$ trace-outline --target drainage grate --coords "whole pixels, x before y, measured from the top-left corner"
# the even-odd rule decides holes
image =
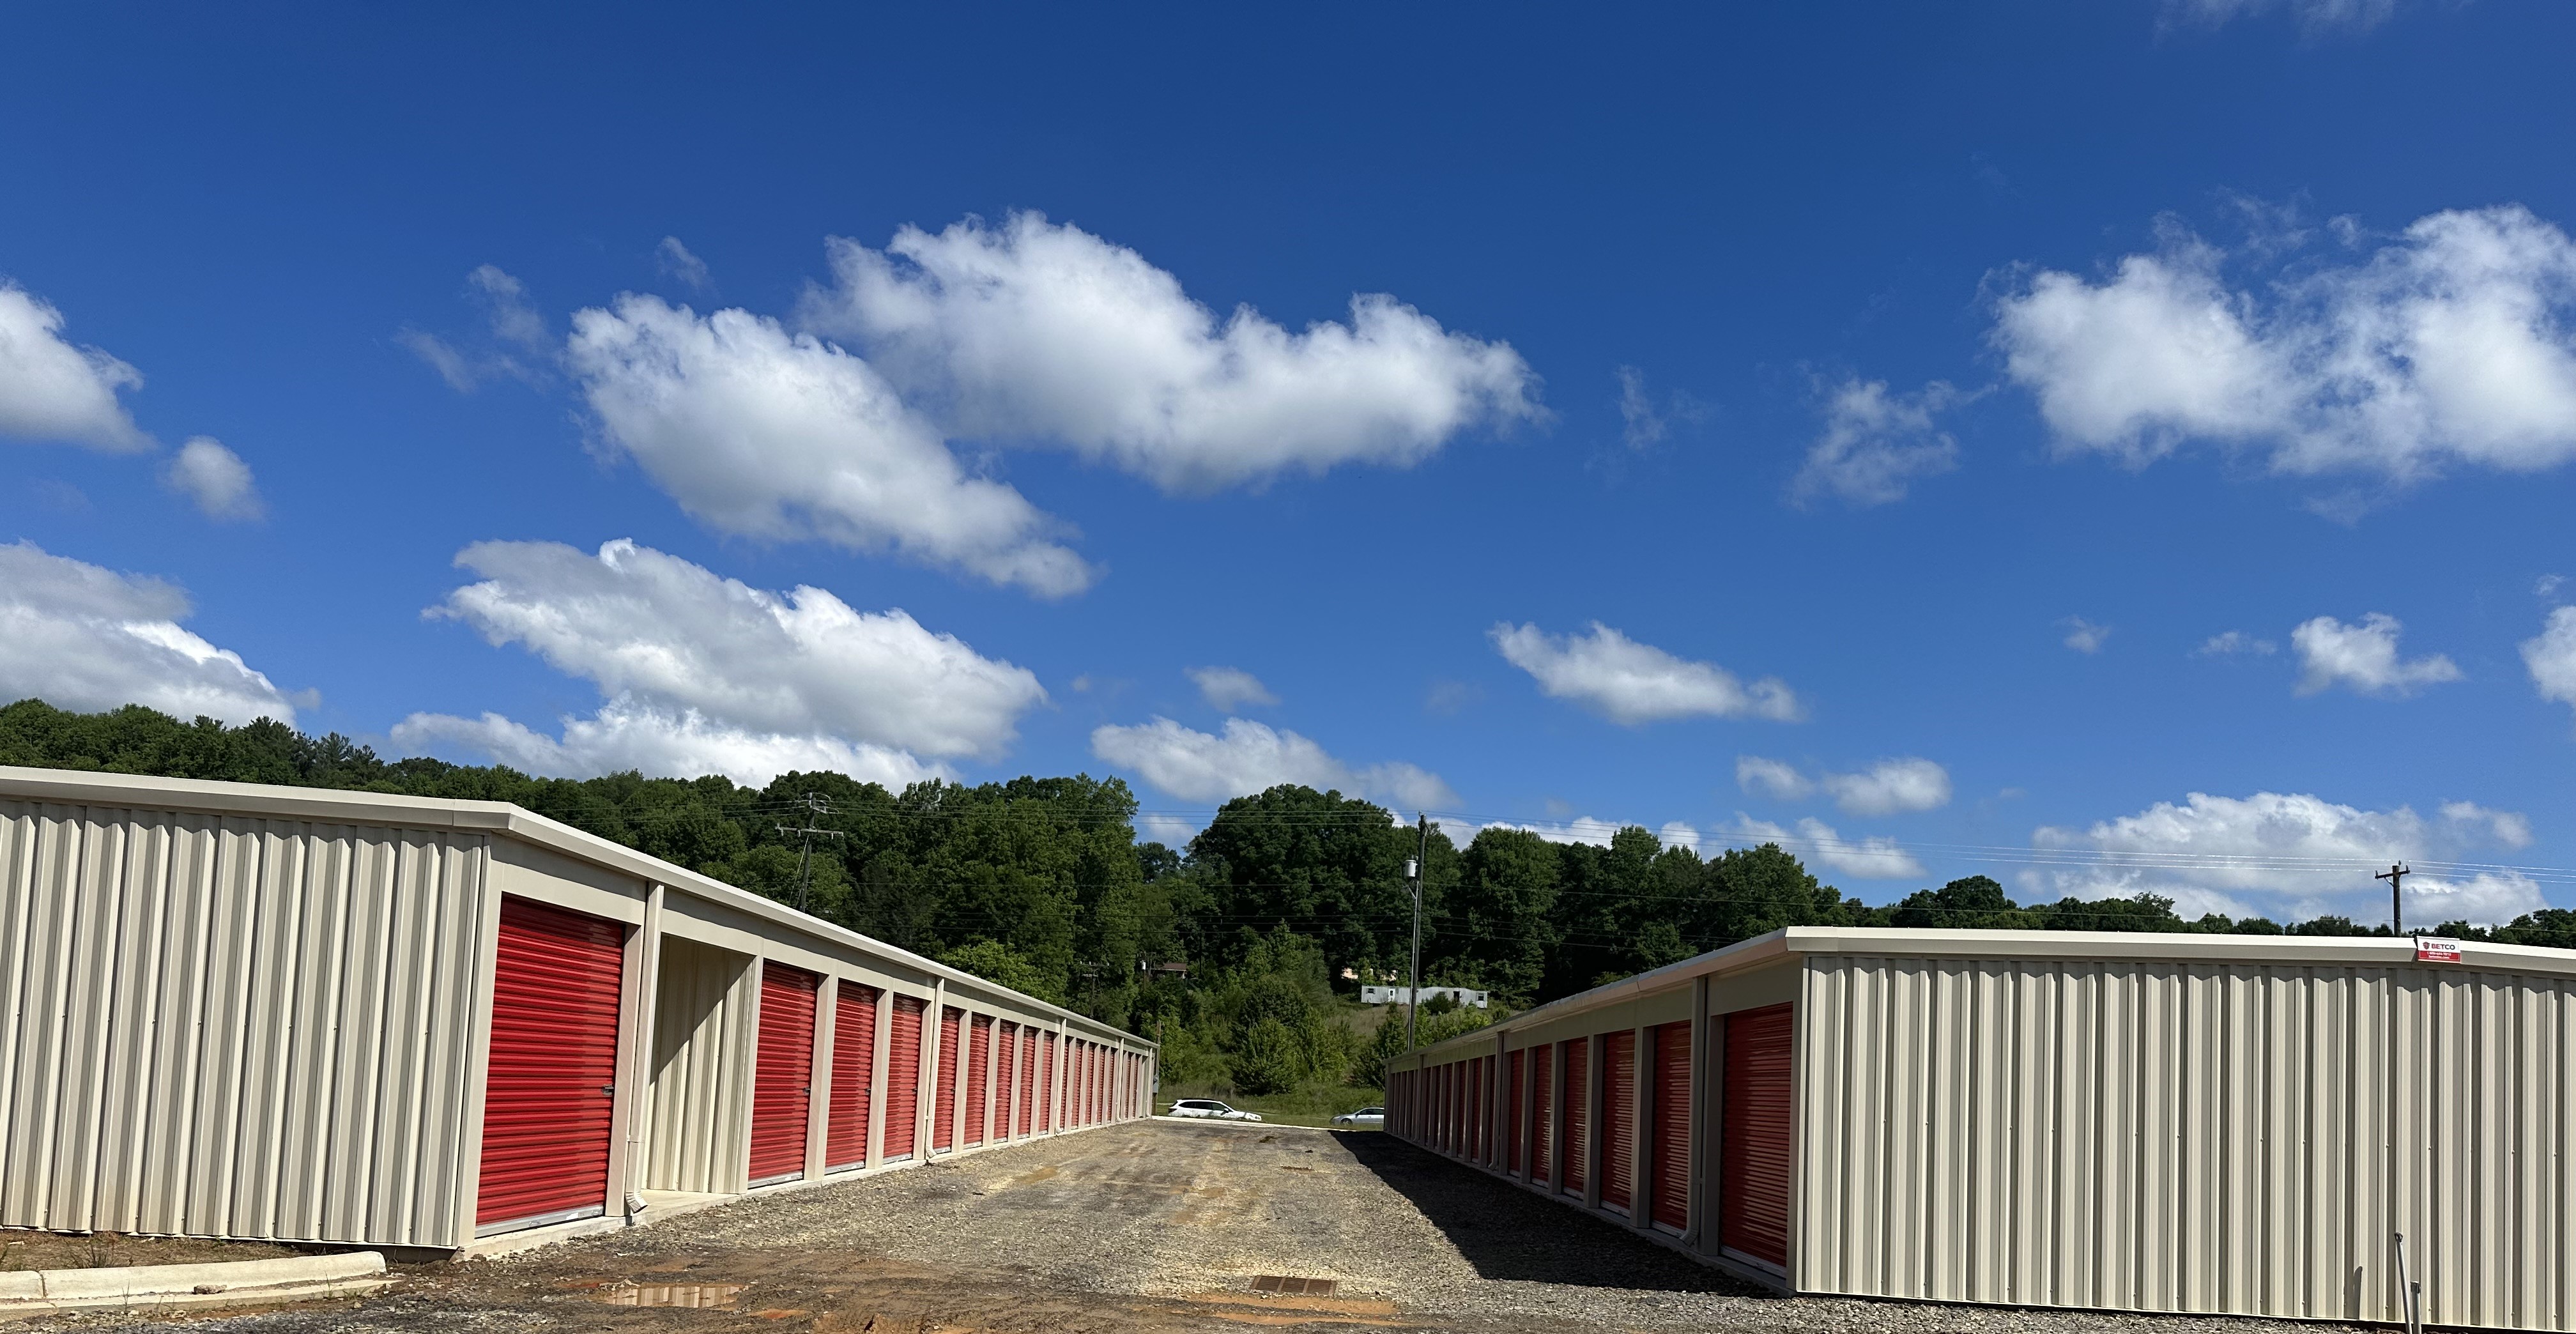
[[[1334,1293],[1338,1281],[1329,1279],[1271,1275],[1261,1275],[1253,1280],[1251,1286],[1253,1291],[1286,1295],[1330,1296]]]

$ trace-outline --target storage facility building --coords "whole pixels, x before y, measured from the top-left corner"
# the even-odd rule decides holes
[[[1390,1131],[1712,1263],[1792,1292],[2053,1307],[2401,1322],[2397,1234],[2426,1325],[2576,1330],[2576,952],[2467,943],[2451,958],[2407,939],[1790,928],[1535,1009],[1390,1062]]]
[[[621,1224],[640,1206],[676,1207],[1127,1120],[1150,1112],[1156,1048],[1135,1036],[507,804],[0,767],[0,1226],[467,1251]]]

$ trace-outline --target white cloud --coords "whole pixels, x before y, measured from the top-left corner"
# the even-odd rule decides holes
[[[59,309],[18,287],[0,281],[0,436],[78,443],[113,451],[140,451],[152,448],[152,439],[136,426],[118,397],[119,391],[139,387],[144,379],[133,366],[97,348],[74,345],[62,337],[63,317]]]
[[[223,520],[254,520],[264,516],[265,508],[248,465],[237,454],[209,436],[189,438],[162,473],[165,484],[187,496],[208,517]]]
[[[1821,772],[1811,777],[1786,762],[1748,755],[1738,757],[1735,774],[1742,790],[1783,800],[1799,800],[1819,790],[1831,795],[1840,808],[1849,813],[1868,816],[1932,810],[1947,804],[1953,795],[1951,779],[1940,764],[1920,757],[1887,758],[1850,773]]]
[[[1202,828],[1199,824],[1181,816],[1155,812],[1140,812],[1135,821],[1135,828],[1139,838],[1145,841],[1159,842],[1176,851],[1184,850]]]
[[[545,320],[529,299],[523,282],[494,265],[480,265],[467,276],[466,296],[483,310],[490,345],[471,352],[426,331],[408,326],[397,331],[394,339],[427,363],[457,392],[471,392],[489,380],[505,377],[534,383],[555,357]]]
[[[2487,844],[2516,847],[2529,830],[2520,816],[2453,802],[2438,825],[2404,807],[2372,812],[2306,795],[2261,792],[2242,799],[2191,793],[2182,804],[2161,802],[2142,812],[2096,823],[2085,830],[2044,826],[2033,832],[2033,848],[2067,857],[2064,869],[2032,870],[2021,877],[2027,896],[2129,897],[2150,892],[2173,898],[2186,917],[2212,911],[2241,916],[2258,912],[2284,922],[2332,912],[2367,923],[2386,921],[2386,888],[2369,877],[2386,866]],[[2483,923],[2502,921],[2544,905],[2535,883],[2509,870],[2446,876],[2421,873],[2407,877],[2408,919],[2413,926],[2458,918]],[[2464,806],[2474,818],[2450,817]]]
[[[2518,205],[2430,214],[2359,261],[2284,273],[2261,295],[2222,279],[2223,253],[2198,241],[2176,241],[2162,253],[2129,255],[2100,283],[2058,270],[2034,273],[2000,301],[1993,337],[2014,380],[2031,390],[2063,450],[2096,450],[2141,466],[2194,439],[2251,454],[2275,474],[2308,477],[2357,472],[2404,484],[2464,464],[2522,473],[2552,468],[2576,457],[2576,242]]]
[[[1959,449],[1953,436],[1935,427],[1934,416],[1962,399],[1949,384],[1935,380],[1914,394],[1889,394],[1886,382],[1850,378],[1827,396],[1824,427],[1791,485],[1791,497],[1802,505],[1828,495],[1860,508],[1903,500],[1912,481],[1956,469]]]
[[[609,308],[577,312],[566,358],[612,444],[635,458],[653,480],[694,516],[722,532],[779,541],[816,538],[861,551],[892,549],[922,562],[950,566],[1045,596],[1069,595],[1089,585],[1095,573],[1076,553],[1051,539],[1063,528],[1006,484],[968,475],[932,426],[905,406],[869,364],[809,335],[791,335],[775,321],[732,309],[702,317],[649,296],[626,295]]]
[[[1436,774],[1396,761],[1355,769],[1329,754],[1315,742],[1295,732],[1237,718],[1226,720],[1221,736],[1195,730],[1158,715],[1148,723],[1129,726],[1104,725],[1092,733],[1092,752],[1105,762],[1133,771],[1159,790],[1185,800],[1215,803],[1253,794],[1281,784],[1298,784],[1321,790],[1339,790],[1406,807],[1457,806],[1458,797]]]
[[[29,541],[0,547],[0,701],[37,697],[65,710],[96,711],[139,703],[187,721],[201,715],[240,725],[264,716],[292,725],[296,712],[286,695],[232,651],[221,650],[179,625],[191,612],[185,593],[160,579],[119,573],[46,552]]]
[[[2088,621],[2084,618],[2070,616],[2057,623],[2068,631],[2062,641],[2066,647],[2088,655],[2098,653],[2113,632],[2113,627]]]
[[[2271,641],[2254,637],[2241,630],[2231,630],[2208,638],[2195,651],[2195,656],[2231,656],[2244,655],[2267,656],[2277,652],[2277,645]]]
[[[2522,813],[2495,810],[2464,801],[2444,803],[2440,808],[2441,817],[2471,838],[2483,838],[2509,849],[2522,849],[2534,841],[2528,818]]]
[[[655,249],[658,270],[694,290],[705,291],[711,287],[711,274],[705,262],[693,253],[676,236],[665,236]]]
[[[2293,15],[2304,33],[2312,37],[2339,31],[2366,32],[2389,20],[2397,12],[2398,0],[2165,0],[2163,21],[2165,25],[2216,28],[2234,20],[2284,8]]]
[[[1503,829],[1533,834],[1551,843],[1578,844],[1607,847],[1618,832],[1633,822],[1610,821],[1582,815],[1565,822],[1534,822],[1492,821],[1481,825],[1456,819],[1435,820],[1455,846],[1463,849],[1482,829]]]
[[[2520,652],[2539,694],[2545,699],[2576,706],[2576,607],[2560,607],[2551,612],[2540,635],[2521,644]]]
[[[766,733],[715,723],[698,711],[664,712],[622,695],[606,703],[593,717],[562,719],[563,737],[553,739],[500,715],[488,712],[475,719],[415,712],[390,730],[396,744],[415,749],[443,743],[478,751],[503,764],[542,776],[586,777],[633,770],[652,776],[720,775],[750,786],[762,786],[782,773],[829,770],[900,791],[905,785],[933,777],[954,777],[944,766],[926,765],[902,750],[827,736]]]
[[[1929,875],[1925,867],[1891,838],[1880,836],[1845,839],[1835,828],[1813,817],[1800,819],[1794,832],[1776,823],[1758,820],[1739,813],[1734,826],[1719,833],[1724,847],[1753,847],[1770,842],[1844,877],[1856,879],[1920,879]]]
[[[1697,716],[1760,718],[1792,722],[1803,715],[1798,699],[1784,682],[1770,677],[1747,684],[1716,664],[1686,660],[1637,641],[1595,620],[1588,635],[1550,636],[1534,625],[1495,624],[1488,634],[1503,657],[1535,678],[1548,696],[1576,701],[1625,726]]]
[[[2341,684],[2360,694],[2395,697],[2410,694],[2421,686],[2460,680],[2463,674],[2447,657],[2440,655],[2401,661],[2397,642],[2403,626],[2394,617],[2371,612],[2357,625],[2348,625],[2330,616],[2318,616],[2293,629],[2291,641],[2300,658],[2304,672],[2295,693],[2308,696]]]
[[[1249,672],[1234,667],[1204,667],[1189,669],[1186,674],[1195,683],[1209,706],[1231,714],[1248,705],[1276,706],[1280,701],[1259,679]]]
[[[2534,597],[2548,599],[2553,597],[2566,580],[2563,575],[2553,573],[2539,576],[2534,583]]]
[[[1708,406],[1683,391],[1672,391],[1663,407],[1658,407],[1647,388],[1645,374],[1634,366],[1620,366],[1613,373],[1621,389],[1617,404],[1622,420],[1622,439],[1629,449],[1642,452],[1665,440],[1675,426],[1703,422],[1709,415]]]
[[[555,543],[479,543],[457,560],[484,579],[453,591],[430,615],[467,622],[495,646],[519,643],[560,671],[594,682],[607,702],[594,720],[567,720],[561,741],[545,739],[506,719],[413,715],[396,737],[471,742],[524,767],[569,774],[640,766],[657,773],[720,773],[758,783],[786,769],[828,767],[893,783],[940,772],[913,757],[994,756],[1013,739],[1017,716],[1046,699],[1034,675],[1005,661],[984,658],[954,636],[930,632],[902,611],[860,612],[825,590],[804,585],[782,594],[759,590],[630,541],[613,541],[592,555]]]
[[[1799,800],[1811,794],[1815,783],[1794,766],[1785,762],[1756,756],[1739,756],[1736,765],[1736,777],[1740,788],[1747,792],[1784,800]]]
[[[841,238],[829,244],[838,287],[810,294],[806,319],[817,329],[852,337],[908,396],[940,405],[942,421],[958,434],[1006,442],[1059,443],[1147,478],[1169,491],[1199,492],[1357,461],[1409,467],[1466,430],[1539,419],[1535,375],[1511,347],[1456,334],[1389,295],[1355,295],[1349,323],[1318,322],[1295,334],[1244,306],[1222,320],[1136,252],[1034,213],[1017,213],[995,228],[973,218],[934,234],[906,226],[881,253]]]

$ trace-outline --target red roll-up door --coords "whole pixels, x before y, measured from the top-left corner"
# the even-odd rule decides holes
[[[963,1011],[956,1007],[943,1007],[939,1028],[932,1136],[933,1153],[948,1151],[954,1148],[957,1099],[957,1079]]]
[[[1721,1246],[1785,1270],[1793,1141],[1792,1006],[1785,1004],[1727,1015],[1721,1168]]]
[[[1002,1022],[997,1029],[996,1081],[993,1096],[995,1100],[995,1134],[998,1140],[1007,1141],[1015,1137],[1017,1102],[1015,1094],[1020,1029],[1016,1023]]]
[[[1654,1027],[1654,1158],[1651,1221],[1676,1233],[1687,1230],[1691,1133],[1691,1022],[1681,1021]]]
[[[1468,1129],[1468,1150],[1470,1160],[1481,1164],[1486,1158],[1489,1150],[1491,1085],[1491,1057],[1476,1057],[1469,1077],[1473,1090],[1470,1102],[1470,1121]]]
[[[1041,1070],[1038,1103],[1039,1128],[1043,1131],[1053,1131],[1056,1127],[1056,1116],[1053,1095],[1057,1077],[1058,1035],[1051,1032],[1042,1035],[1041,1050]]]
[[[1586,1189],[1589,1167],[1589,1039],[1577,1039],[1563,1043],[1565,1062],[1566,1137],[1567,1141],[1563,1187],[1566,1192],[1581,1195]]]
[[[1533,1160],[1530,1175],[1535,1182],[1544,1183],[1550,1181],[1555,1145],[1556,1112],[1551,1087],[1554,1048],[1544,1046],[1528,1049],[1531,1071],[1534,1130]]]
[[[1637,1057],[1634,1030],[1622,1030],[1605,1035],[1605,1055],[1603,1113],[1604,1160],[1603,1203],[1625,1211],[1632,1207],[1634,1184]]]
[[[1504,1117],[1505,1150],[1504,1155],[1506,1172],[1516,1174],[1520,1173],[1524,1151],[1523,1141],[1526,1050],[1515,1050],[1508,1054],[1506,1106]]]
[[[504,896],[500,910],[476,1221],[478,1235],[604,1213],[612,1139],[624,930],[620,924]]]
[[[838,1170],[864,1164],[869,1133],[878,993],[875,989],[844,981],[837,986],[832,1063],[832,1079],[826,1147],[826,1170]]]
[[[1090,1100],[1093,1070],[1093,1047],[1085,1040],[1077,1044],[1074,1050],[1074,1062],[1070,1094],[1071,1124],[1076,1130],[1090,1125]]]
[[[881,1151],[884,1162],[906,1159],[916,1154],[921,1056],[926,1002],[920,998],[900,995],[895,997],[889,1042],[884,1134]]]
[[[967,1095],[965,1142],[970,1145],[981,1144],[985,1137],[985,1123],[989,1092],[987,1068],[992,1052],[993,1018],[978,1016],[972,1022],[968,1052]]]
[[[1019,1052],[1019,1092],[1018,1133],[1022,1135],[1032,1134],[1036,1131],[1037,1082],[1036,1061],[1039,1036],[1035,1030],[1024,1028]]]
[[[813,1040],[819,978],[812,973],[764,960],[761,984],[761,1005],[757,1039],[749,1169],[750,1183],[756,1186],[803,1175],[809,1122]]]

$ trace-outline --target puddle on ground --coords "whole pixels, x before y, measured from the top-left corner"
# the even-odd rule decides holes
[[[614,1305],[633,1307],[728,1308],[747,1284],[632,1284],[603,1289],[592,1294],[595,1300]]]

